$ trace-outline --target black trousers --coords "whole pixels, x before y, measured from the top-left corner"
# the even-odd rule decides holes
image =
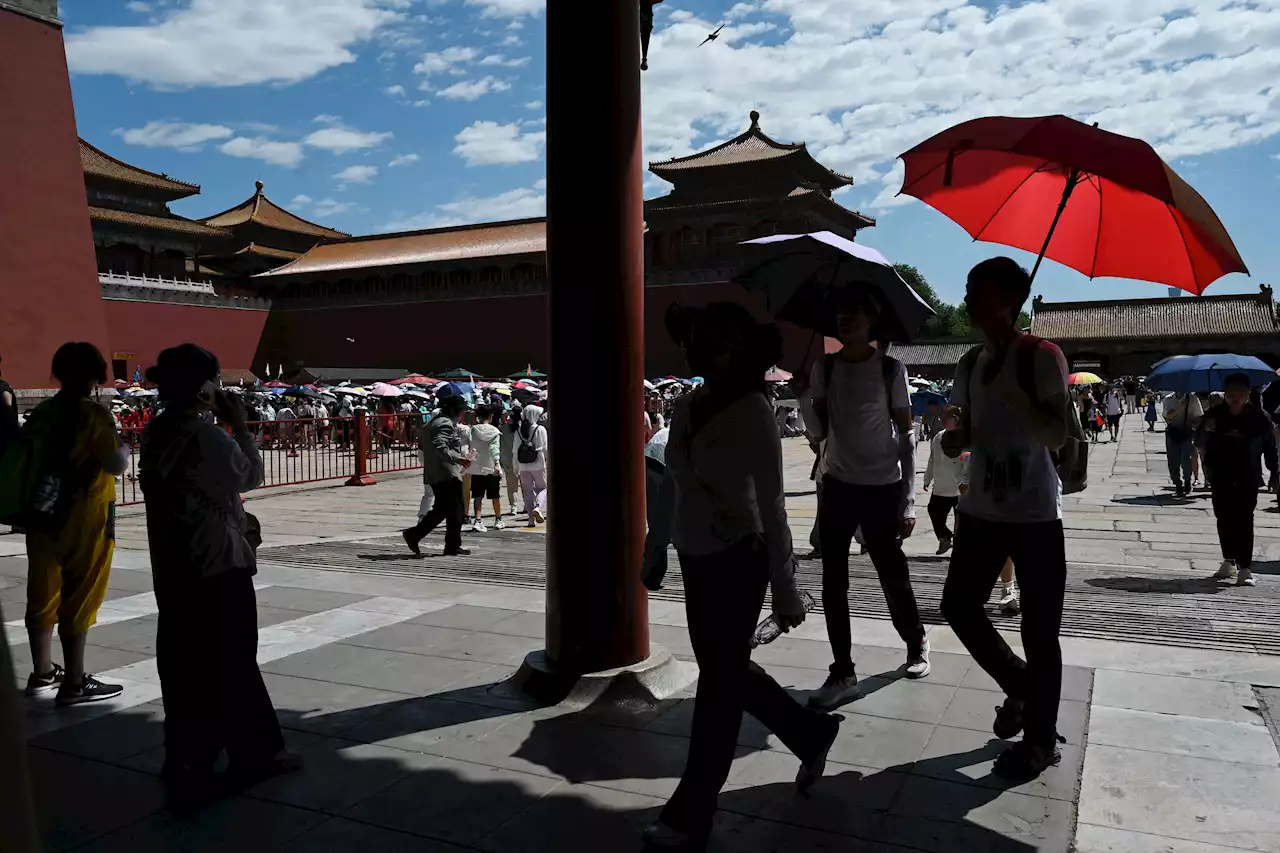
[[[718,794],[727,779],[735,753],[742,716],[745,710],[769,728],[793,754],[803,761],[817,752],[822,729],[818,724],[824,715],[801,705],[750,658],[750,640],[764,602],[768,581],[768,555],[760,539],[752,536],[717,554],[697,557],[680,554],[689,634],[699,671],[687,762],[678,787],[662,812],[662,821],[674,829],[700,836],[709,830],[715,812]]]
[[[951,497],[933,495],[928,502],[927,509],[935,534],[940,540],[951,539],[953,535],[951,527],[948,523],[948,517],[951,511],[957,507],[959,496]]]
[[[832,675],[847,677],[855,675],[851,652],[850,611],[848,601],[849,574],[848,557],[855,530],[861,525],[862,536],[878,575],[893,624],[910,653],[918,652],[924,641],[925,633],[910,580],[908,563],[897,535],[899,483],[877,486],[854,486],[826,475],[823,479],[823,492],[818,511],[823,568],[823,604],[828,634],[833,652]]]
[[[411,537],[419,541],[434,530],[442,521],[446,523],[445,544],[445,554],[456,552],[462,545],[461,529],[465,513],[463,486],[463,480],[452,478],[431,484],[434,500],[431,510],[411,529]]]
[[[256,598],[250,574],[241,570],[203,579],[174,584],[159,577],[155,590],[158,604],[157,665],[163,694],[166,770],[209,773],[221,752],[226,751],[232,768],[246,770],[271,760],[285,745],[273,705],[258,668]]]
[[[1234,561],[1240,567],[1248,568],[1252,566],[1254,537],[1254,512],[1256,507],[1258,491],[1254,482],[1230,480],[1220,475],[1214,477],[1211,486],[1212,502],[1223,559]]]
[[[1053,745],[1061,691],[1062,663],[1059,634],[1062,617],[1066,574],[1063,522],[1015,523],[991,522],[959,512],[957,531],[941,606],[941,612],[975,661],[998,683],[1007,696],[1025,702],[1025,738],[1033,744]],[[1015,654],[993,626],[985,606],[1007,558],[1012,558],[1021,592],[1021,633],[1026,656],[1025,662]]]

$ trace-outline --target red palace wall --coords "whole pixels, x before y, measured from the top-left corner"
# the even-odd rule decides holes
[[[144,373],[148,367],[154,365],[159,352],[165,348],[188,342],[204,347],[217,355],[223,369],[251,369],[257,364],[256,374],[262,376],[263,364],[253,360],[267,320],[268,312],[264,310],[234,309],[172,303],[157,303],[104,299],[111,351],[104,353],[109,359],[112,352],[133,354],[127,359],[130,378],[135,368],[140,367]]]
[[[63,42],[59,28],[0,8],[0,146],[0,354],[4,378],[17,388],[51,388],[50,363],[55,348],[67,340],[88,340],[98,345],[109,359],[105,325]]]
[[[283,363],[287,369],[299,363],[315,367],[398,368],[428,372],[460,367],[486,375],[507,375],[529,364],[547,370],[548,336],[544,295],[432,301],[406,304],[272,311],[254,365]],[[687,371],[682,354],[667,335],[662,317],[672,301],[695,306],[720,300],[742,303],[764,318],[739,285],[720,283],[645,288],[646,353],[645,376],[683,375]],[[810,333],[785,324],[783,366],[793,370],[805,361],[809,346],[820,353],[821,343]],[[582,322],[591,322],[590,299],[583,299]],[[572,365],[558,365],[558,370],[572,378]]]

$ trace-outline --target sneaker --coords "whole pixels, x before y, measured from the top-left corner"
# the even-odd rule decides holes
[[[487,528],[482,521],[477,519],[471,527],[471,531],[478,533],[483,533],[487,532]]]
[[[123,689],[122,685],[103,683],[90,674],[85,674],[80,685],[75,687],[64,681],[59,690],[56,699],[57,706],[70,706],[100,701],[112,698],[122,693]]]
[[[471,554],[471,550],[464,548],[459,548],[452,550],[447,550],[443,552],[443,556],[449,557],[452,556],[468,556]]]
[[[496,530],[503,530],[506,526],[503,519],[500,517],[495,521],[494,528]]]
[[[1224,580],[1231,580],[1237,578],[1238,572],[1236,564],[1232,561],[1224,560],[1221,565],[1218,571],[1213,575],[1213,579]]]
[[[545,516],[540,508],[535,508],[533,512],[533,520],[537,523],[545,523]]]
[[[952,548],[953,541],[951,537],[940,539],[935,555],[940,555],[944,554]]]
[[[1003,704],[996,708],[996,716],[993,726],[993,732],[998,739],[1009,740],[1015,737],[1022,731],[1024,724],[1024,705],[1022,701],[1010,698],[1006,698]]]
[[[1013,781],[1029,781],[1037,777],[1046,770],[1061,763],[1061,752],[1054,743],[1046,747],[1029,743],[1024,739],[1011,747],[997,758],[993,766],[993,773]]]
[[[917,679],[926,677],[931,673],[930,654],[930,644],[926,638],[918,653],[909,655],[906,668],[906,678]]]
[[[828,676],[822,687],[813,693],[808,700],[808,707],[823,710],[833,710],[860,697],[860,692],[856,675],[844,677],[832,674]]]
[[[65,671],[58,663],[53,663],[51,671],[43,676],[33,672],[29,677],[25,691],[25,696],[32,697],[43,695],[58,689],[64,681]]]
[[[999,606],[1001,611],[1006,614],[1011,615],[1017,614],[1020,609],[1020,597],[1016,582],[1012,582],[1007,585],[1002,585],[1002,594]]]
[[[821,742],[818,752],[812,758],[801,765],[796,777],[796,786],[799,793],[806,794],[823,774],[828,755],[837,738],[842,717],[834,714],[828,714],[824,719],[830,730]]]
[[[1240,567],[1238,571],[1237,581],[1237,585],[1242,586],[1256,586],[1256,580],[1253,575],[1250,567]]]
[[[806,561],[814,561],[822,559],[822,552],[818,549],[814,549],[798,557],[799,560]]]
[[[526,528],[531,529],[536,528],[537,524],[534,519],[530,517],[527,522],[525,526]]]

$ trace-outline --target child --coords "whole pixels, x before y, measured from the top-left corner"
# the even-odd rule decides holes
[[[1148,393],[1146,400],[1146,407],[1145,420],[1148,425],[1148,432],[1154,432],[1154,428],[1157,416],[1154,394]]]
[[[1020,610],[1020,595],[1016,582],[1013,561],[1007,557],[999,575],[1000,591],[999,609],[1007,615],[1016,615]],[[959,494],[964,494],[969,488],[970,453],[964,452],[961,457],[963,463],[957,484],[957,490]]]
[[[934,432],[930,441],[930,452],[924,477],[923,489],[927,492],[934,483],[933,494],[929,501],[927,510],[939,543],[936,554],[942,555],[952,548],[953,535],[948,522],[948,516],[958,503],[960,492],[959,483],[964,464],[964,456],[950,457],[943,450],[944,433],[959,427],[960,409],[949,405],[942,413],[941,424],[942,430]]]

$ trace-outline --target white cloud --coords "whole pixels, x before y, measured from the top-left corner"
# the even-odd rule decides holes
[[[805,140],[818,159],[868,185],[878,207],[889,204],[901,184],[895,156],[945,127],[981,115],[1038,115],[1061,113],[1150,141],[1168,160],[1231,149],[1280,136],[1280,99],[1274,82],[1280,74],[1280,3],[1215,0],[1053,0],[995,4],[965,0],[758,0],[736,6],[719,41],[700,49],[696,46],[721,22],[680,9],[663,16],[652,38],[649,71],[643,75],[646,155],[652,160],[689,153],[743,131],[751,108],[760,110],[765,131],[785,141]],[[757,40],[762,27],[734,20],[754,11],[755,6],[778,28],[767,44]]]
[[[395,167],[409,165],[416,162],[420,159],[418,154],[413,153],[396,156],[388,164],[389,167]]]
[[[477,121],[462,130],[456,135],[454,153],[462,157],[468,166],[487,165],[505,165],[535,161],[540,158],[546,139],[545,131],[523,133],[518,123],[500,124],[490,121]]]
[[[190,0],[181,6],[167,7],[155,21],[142,25],[107,25],[68,30],[65,38],[69,66],[75,73],[119,75],[133,81],[164,87],[235,86],[272,82],[293,83],[313,77],[326,69],[356,61],[352,47],[373,37],[379,29],[405,17],[388,0]]]
[[[487,94],[506,91],[511,88],[510,84],[491,76],[487,76],[473,80],[467,80],[461,81],[438,91],[440,97],[453,100],[474,101]]]
[[[346,153],[351,151],[377,147],[393,136],[391,132],[363,132],[337,125],[314,131],[302,140],[306,145],[327,150],[336,154]]]
[[[341,185],[354,184],[368,184],[379,172],[378,166],[370,165],[350,165],[333,176]]]
[[[288,206],[291,208],[300,208],[308,206],[312,203],[312,198],[304,194],[298,194],[290,201]]]
[[[381,229],[391,232],[444,227],[481,222],[530,218],[546,215],[546,183],[540,179],[534,186],[517,188],[496,195],[479,197],[467,196],[439,205],[424,213],[396,218],[384,224]]]
[[[456,46],[450,46],[441,51],[425,53],[413,68],[414,73],[422,75],[424,79],[421,84],[421,89],[430,91],[431,86],[430,77],[456,70],[460,66],[470,64],[479,56],[479,51],[472,47]]]
[[[259,137],[249,138],[245,137],[236,137],[222,144],[219,148],[221,152],[230,156],[259,159],[270,164],[292,168],[296,167],[302,160],[304,156],[301,143],[295,142],[280,141]]]
[[[528,101],[524,106],[528,109],[533,110],[542,110],[545,106],[544,102],[540,100]]]
[[[130,11],[138,13],[143,13],[151,11],[151,4],[140,0],[131,0],[125,4],[125,8]]]
[[[116,128],[112,133],[121,137],[127,144],[148,147],[170,147],[189,152],[200,151],[205,143],[234,136],[234,131],[226,126],[214,124],[152,121],[140,128]]]
[[[546,0],[466,0],[466,5],[480,7],[484,17],[513,17],[536,14],[542,12],[546,6]]]
[[[332,125],[341,123],[341,118],[338,116],[330,114],[318,114],[311,119],[315,123]]]
[[[309,215],[321,219],[340,215],[357,209],[358,205],[354,202],[340,202],[331,198],[326,198],[316,202]]]
[[[385,88],[384,93],[390,96],[404,97],[406,93],[405,88],[401,85],[393,85]]]
[[[502,54],[494,54],[483,57],[478,64],[485,66],[520,67],[527,65],[530,61],[530,57],[508,58]]]

